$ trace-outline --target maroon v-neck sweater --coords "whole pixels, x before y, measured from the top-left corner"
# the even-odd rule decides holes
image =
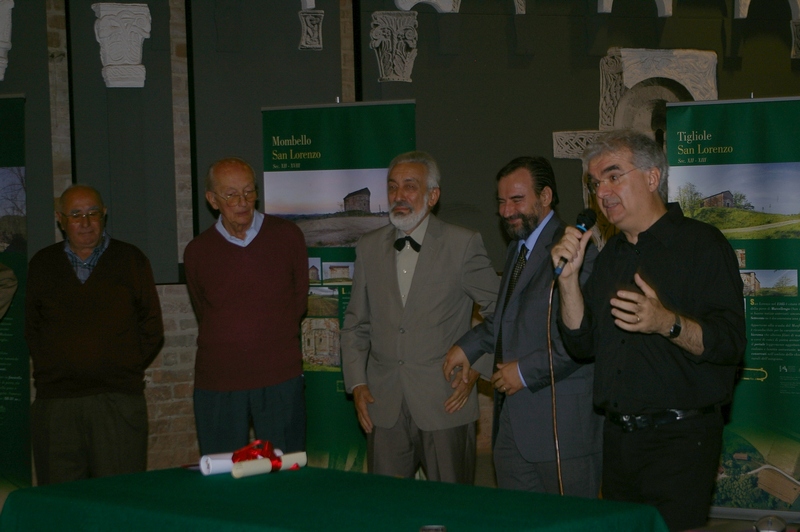
[[[302,374],[302,358],[300,340],[300,321],[306,311],[308,294],[308,260],[303,234],[294,223],[267,214],[259,232],[249,246],[243,247],[228,242],[213,225],[190,242],[185,251],[184,261],[187,284],[199,324],[195,385],[199,390],[228,391],[254,389],[278,384]]]

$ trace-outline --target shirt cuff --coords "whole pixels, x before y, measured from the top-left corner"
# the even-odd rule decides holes
[[[518,362],[517,367],[518,374],[523,385],[523,387],[526,387],[527,389],[527,385],[525,380],[523,376],[520,367]]]

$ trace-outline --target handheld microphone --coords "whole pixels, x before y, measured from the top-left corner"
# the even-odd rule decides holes
[[[587,208],[580,212],[577,217],[576,228],[583,233],[584,233],[596,224],[597,216],[594,210]],[[562,257],[559,261],[557,266],[554,271],[554,277],[558,277],[562,273],[563,269],[568,262],[567,258]]]

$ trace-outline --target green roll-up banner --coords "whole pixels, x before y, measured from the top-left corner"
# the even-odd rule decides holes
[[[793,519],[800,517],[800,470],[800,299],[798,295],[798,272],[800,260],[800,98],[681,104],[667,105],[667,152],[670,165],[669,184],[670,201],[679,201],[686,215],[716,225],[728,238],[737,255],[744,288],[742,303],[745,309],[748,345],[726,429],[713,510],[722,516],[734,509],[748,510],[755,515],[786,512]]]
[[[30,372],[28,351],[24,338],[24,299],[27,270],[26,190],[24,140],[24,99],[15,97],[0,97],[0,261],[14,271],[18,281],[18,287],[7,313],[0,321],[0,493],[31,485],[30,424],[29,420],[30,398]]]
[[[366,470],[366,445],[351,402],[346,396],[342,378],[339,333],[350,295],[355,257],[354,245],[362,234],[387,224],[386,168],[396,154],[415,149],[415,106],[413,102],[384,102],[375,104],[348,104],[263,110],[264,172],[263,211],[294,221],[304,233],[309,253],[309,313],[302,325],[302,336],[308,417],[307,448],[310,465],[346,470]]]

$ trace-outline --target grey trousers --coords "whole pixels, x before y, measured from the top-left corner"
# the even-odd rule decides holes
[[[466,484],[474,483],[476,439],[476,426],[475,422],[444,430],[424,431],[417,427],[404,401],[396,425],[390,428],[374,427],[372,433],[367,435],[368,451],[368,471],[372,473],[413,479],[417,471],[421,466],[428,480]]]

